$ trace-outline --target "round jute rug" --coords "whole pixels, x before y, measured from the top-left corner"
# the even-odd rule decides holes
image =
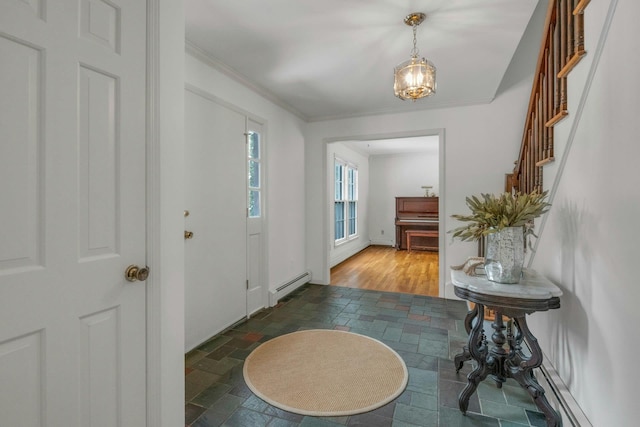
[[[243,371],[246,383],[253,393],[271,405],[293,413],[316,416],[343,416],[366,412],[382,406],[399,396],[407,385],[408,373],[405,363],[395,351],[379,341],[369,337],[353,333],[335,330],[304,330],[277,337],[260,345],[246,358]]]

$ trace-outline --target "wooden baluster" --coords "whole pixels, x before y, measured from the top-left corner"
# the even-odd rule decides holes
[[[548,80],[549,82],[548,73],[548,63],[549,59],[548,54],[549,49],[546,47],[544,55],[544,63],[541,69],[544,73],[542,77],[542,86],[541,91],[542,95],[541,100],[541,125],[542,129],[541,138],[541,147],[540,160],[543,160],[547,158],[548,140],[548,134],[547,132],[548,128],[544,124],[549,120],[548,111]]]
[[[553,74],[555,78],[554,87],[554,112],[553,116],[560,114],[560,103],[561,95],[560,80],[557,76],[560,70],[560,56],[561,32],[560,30],[561,26],[561,22],[557,18],[554,33],[553,51],[554,59],[553,64],[554,62]],[[556,16],[559,17],[558,10],[559,12],[559,6],[556,6]]]
[[[528,177],[527,170],[528,172],[527,161],[527,149],[528,145],[525,145],[523,154],[522,165],[522,193],[526,192],[527,187],[528,183],[527,184]]]
[[[549,128],[548,150],[548,158],[553,160],[554,156],[554,139],[553,128]]]
[[[533,163],[535,167],[534,171],[536,186],[540,178],[540,172],[538,169],[538,163],[542,157],[543,141],[544,140],[542,130],[544,126],[544,119],[542,113],[542,96],[543,92],[542,90],[544,74],[540,74],[538,79],[539,83],[538,84],[540,92],[536,97],[536,114],[537,118],[536,123],[536,144],[533,155]]]
[[[536,167],[535,164],[535,159],[534,150],[535,140],[534,143],[529,147],[530,151],[530,178],[531,176],[528,192],[532,192],[536,185],[535,180],[536,179],[535,172]]]
[[[560,50],[561,55],[560,58],[560,68],[563,68],[567,61],[567,50],[568,42],[567,44],[568,34],[567,0],[559,0],[558,6],[559,8],[558,22],[560,26],[561,39]]]
[[[528,194],[531,190],[531,138],[529,138],[529,145],[527,145],[527,186],[525,190]]]
[[[538,112],[536,111],[537,101],[537,93],[535,96],[532,116],[533,114],[532,125],[532,136],[530,148],[530,160],[531,164],[530,171],[531,182],[530,187],[536,186],[535,185],[536,178],[535,173],[535,167],[536,157],[535,153],[537,144],[537,130]]]
[[[529,166],[528,162],[529,158],[528,154],[528,150],[530,139],[530,134],[531,130],[529,128],[529,134],[527,146],[525,146],[524,161],[524,172],[523,170],[524,176],[524,192],[528,192],[529,184]]]
[[[584,15],[581,11],[577,13],[575,12],[578,10],[576,4],[576,9],[574,9],[575,23],[574,48],[574,53],[579,56],[584,56],[585,52],[584,47]],[[574,4],[575,2],[578,0],[574,0]]]
[[[541,96],[539,100],[539,109],[541,116],[538,124],[539,128],[539,133],[538,150],[536,164],[536,173],[537,177],[536,181],[537,183],[536,190],[540,190],[543,176],[543,171],[541,167],[540,163],[544,158],[544,145],[546,144],[545,133],[546,135],[546,130],[544,118],[545,105],[542,96]],[[544,80],[544,75],[541,75],[541,85],[542,95],[545,95]]]
[[[528,184],[529,178],[528,171],[529,169],[528,164],[528,146],[524,148],[527,150],[526,152],[525,150],[524,159],[524,173],[523,171],[524,177],[524,185],[523,192],[528,192],[529,182]]]
[[[545,120],[544,107],[544,103],[543,99],[546,93],[545,90],[545,75],[541,72],[539,79],[540,79],[540,95],[538,100],[539,122],[538,120],[539,134],[539,140],[540,156],[537,161],[539,161],[543,158],[544,138],[544,126]]]
[[[539,118],[537,123],[538,129],[538,136],[536,154],[535,158],[536,172],[536,187],[538,187],[541,180],[541,174],[542,172],[539,166],[539,164],[543,157],[544,143],[544,136],[545,128],[544,124],[542,94],[544,94],[543,87],[543,81],[544,75],[541,73],[540,78],[541,95],[538,98],[538,110]]]
[[[573,12],[575,4],[575,0],[567,0],[566,3],[567,36],[566,53],[566,58],[565,63],[567,63],[572,59],[574,52],[574,30],[575,32],[574,23],[574,17]]]
[[[518,181],[519,187],[518,185],[519,191],[520,193],[524,192],[524,176],[522,172],[522,165],[520,171],[518,178],[520,180]]]
[[[518,187],[518,191],[522,193],[524,192],[525,179],[524,168],[524,154],[523,154],[520,160],[520,167],[518,181],[519,185]]]
[[[529,151],[525,152],[525,160],[524,158],[525,164],[525,168],[523,172],[524,174],[524,181],[523,192],[527,192],[528,190],[528,182],[529,178],[528,173],[528,152]]]
[[[567,39],[568,35],[567,20],[567,0],[560,0],[559,6],[560,10],[560,18],[559,22],[561,26],[560,31],[561,38],[560,41],[560,61],[559,65],[561,70],[563,69],[567,61]],[[566,76],[560,78],[560,113],[566,112],[567,108],[567,81]]]
[[[551,49],[553,45],[553,31],[551,31],[549,35],[550,39],[550,49],[548,53],[547,70],[547,89],[548,93],[547,102],[547,110],[548,118],[545,123],[553,117],[554,113],[554,99],[553,101],[554,89],[556,80],[554,72],[554,62],[553,60],[554,56]],[[553,157],[551,151],[551,147],[553,139],[553,127],[545,126],[546,130],[545,153],[545,159],[549,159]]]
[[[540,193],[542,193],[543,189],[543,169],[541,165],[538,169],[539,169],[539,181],[537,191]]]
[[[527,172],[528,176],[527,185],[527,193],[530,193],[533,186],[533,168],[532,149],[533,145],[531,142],[528,147],[527,156],[527,165],[528,167]]]

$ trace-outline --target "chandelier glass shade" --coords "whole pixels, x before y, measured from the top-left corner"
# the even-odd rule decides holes
[[[407,16],[404,22],[413,27],[413,48],[411,52],[411,58],[395,67],[394,72],[394,92],[396,96],[403,100],[410,99],[414,101],[417,99],[429,96],[436,93],[436,69],[433,63],[424,58],[418,58],[418,50],[416,46],[416,31],[417,27],[424,19],[426,15],[422,13],[414,13]]]

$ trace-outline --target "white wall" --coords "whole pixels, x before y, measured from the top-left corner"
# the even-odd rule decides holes
[[[368,220],[369,190],[369,162],[367,157],[347,147],[341,143],[337,142],[328,145],[327,150],[327,184],[328,188],[333,189],[329,193],[329,199],[327,203],[328,211],[327,213],[330,218],[329,230],[330,242],[330,266],[332,267],[367,247],[370,243],[369,239]],[[358,169],[358,200],[357,237],[340,244],[336,245],[333,238],[334,234],[334,213],[332,201],[334,200],[333,188],[334,182],[334,159],[335,157],[352,164],[356,165]]]
[[[383,155],[376,155],[369,158],[370,169],[369,180],[371,189],[369,207],[369,234],[372,244],[387,245],[394,246],[395,242],[395,197],[424,196],[426,191],[420,187],[427,185],[433,186],[432,192],[439,195],[439,156],[437,150],[435,152]]]
[[[267,160],[266,171],[267,192],[266,197],[267,246],[268,258],[267,263],[268,287],[273,289],[306,271],[305,246],[305,202],[304,143],[303,135],[305,123],[295,116],[261,96],[254,91],[227,76],[200,59],[189,53],[186,56],[186,82],[237,108],[250,113],[266,121],[265,136],[265,148]]]
[[[640,297],[638,282],[637,256],[640,239],[640,180],[638,171],[640,123],[640,81],[638,77],[640,63],[637,18],[640,14],[640,3],[630,0],[612,1],[590,2],[585,13],[585,47],[588,53],[569,76],[569,117],[556,126],[556,161],[544,170],[545,186],[552,190],[552,207],[543,225],[532,266],[547,276],[562,288],[561,308],[548,313],[532,315],[530,324],[538,337],[548,360],[552,363],[581,408],[594,426],[637,426],[640,413],[637,397],[638,375],[633,362],[640,349],[636,329],[640,319],[637,308]],[[607,13],[618,3],[607,35]],[[603,42],[600,56],[598,42]]]

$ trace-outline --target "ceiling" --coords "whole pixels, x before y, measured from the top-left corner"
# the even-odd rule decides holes
[[[185,0],[187,46],[191,52],[203,57],[218,69],[250,86],[269,99],[307,121],[314,121],[425,109],[488,103],[494,98],[504,74],[539,0],[306,0]],[[411,12],[425,12],[428,18],[417,28],[417,44],[420,54],[434,63],[437,69],[437,94],[414,102],[401,100],[393,96],[393,67],[409,59],[412,46],[412,29],[402,21]]]

